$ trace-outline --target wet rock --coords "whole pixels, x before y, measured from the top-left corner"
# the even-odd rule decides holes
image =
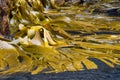
[[[95,2],[95,0],[92,1],[94,2],[89,2],[89,0],[88,1],[84,3],[84,7],[85,6],[87,11],[92,13],[93,14],[104,14],[110,16],[120,16],[120,7],[119,4],[120,6],[120,1],[116,1],[104,2],[99,0],[99,2]]]
[[[115,68],[111,69],[99,70],[93,70],[95,69],[91,70],[87,70],[72,72],[68,72],[56,73],[52,73],[48,74],[40,73],[36,75],[32,75],[30,74],[22,75],[21,77],[21,74],[13,76],[13,77],[1,79],[0,77],[0,80],[120,80],[120,76],[119,72],[120,74],[120,69],[118,68],[113,69]]]
[[[0,34],[5,35],[3,36],[9,35],[9,16],[10,8],[10,4],[11,0],[0,0]]]

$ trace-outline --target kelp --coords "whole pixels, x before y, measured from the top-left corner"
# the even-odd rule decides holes
[[[19,71],[22,72],[31,70],[32,66],[32,59],[27,56],[16,44],[15,46],[10,44],[9,43],[4,41],[0,41],[0,55],[1,53],[0,60],[1,62],[0,65],[1,63],[0,68],[0,72],[1,70],[0,74],[4,75],[5,74],[9,74],[14,73]]]
[[[78,20],[70,18],[72,16],[65,14],[68,13],[63,11],[69,11],[68,8],[62,8],[58,6],[55,4],[55,0],[51,0],[47,2],[42,0],[13,0],[11,12],[12,17],[10,19],[10,27],[11,35],[13,36],[12,40],[6,39],[5,38],[1,36],[0,39],[0,73],[1,75],[12,74],[18,72],[30,72],[33,74],[37,74],[40,72],[49,73],[54,72],[75,71],[93,69],[99,69],[99,65],[94,60],[98,60],[113,68],[117,65],[120,66],[120,59],[119,61],[120,56],[120,52],[119,33],[120,27],[119,21],[109,21],[104,19],[94,18],[92,19],[89,17],[82,20]],[[73,11],[78,10],[77,15],[82,14],[83,14],[82,10],[77,7],[73,6],[72,9]],[[46,6],[50,7],[48,12],[46,12]],[[112,33],[116,31],[115,35]],[[49,12],[50,10],[54,12]],[[109,31],[108,33],[105,31]],[[53,14],[50,13],[55,13]],[[62,14],[64,13],[65,15]]]

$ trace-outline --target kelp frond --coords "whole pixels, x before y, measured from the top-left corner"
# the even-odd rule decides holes
[[[0,74],[3,74],[1,75],[5,74],[9,74],[14,73],[19,71],[22,72],[26,71],[30,71],[32,68],[33,62],[32,64],[32,59],[26,55],[27,54],[23,52],[25,51],[22,51],[19,47],[12,45],[7,42],[3,41],[0,41],[0,55],[1,53],[0,58],[0,62],[1,60],[0,67],[0,72],[1,70]]]

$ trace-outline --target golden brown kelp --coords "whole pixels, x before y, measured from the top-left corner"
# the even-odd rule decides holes
[[[32,62],[31,58],[26,55],[25,52],[20,49],[20,47],[16,46],[13,45],[8,43],[9,42],[1,41],[0,39],[0,62],[1,60],[0,66],[0,70],[1,72],[0,73],[1,75],[15,73],[15,72],[19,72],[20,70],[20,72],[29,71],[32,69]]]
[[[64,29],[69,30],[78,30],[78,32],[82,34],[87,33],[96,32],[103,29],[110,30],[114,29],[115,30],[119,30],[119,24],[116,24],[116,26],[111,25],[107,26],[106,23],[100,22],[95,19],[94,22],[90,19],[86,21],[79,21],[73,20],[67,16],[58,16],[58,15],[53,17],[48,15],[49,11],[47,13],[44,11],[47,4],[44,0],[13,0],[13,6],[11,10],[10,27],[11,33],[13,36],[13,41],[8,40],[3,38],[4,37],[0,37],[0,68],[1,74],[10,74],[18,72],[31,72],[32,74],[36,74],[40,72],[54,72],[73,71],[89,69],[97,69],[100,67],[95,62],[90,59],[97,59],[111,67],[113,67],[116,65],[120,66],[120,62],[119,60],[120,56],[119,54],[120,50],[119,43],[119,36],[108,34],[111,36],[103,35],[98,35],[80,36],[79,34],[71,36],[71,35],[64,31]],[[59,9],[61,8],[56,7],[55,2],[55,0],[51,0],[47,2],[55,9]],[[116,45],[116,43],[105,42],[105,40],[108,40],[112,42],[114,41],[118,41]],[[56,10],[56,14],[60,13]]]

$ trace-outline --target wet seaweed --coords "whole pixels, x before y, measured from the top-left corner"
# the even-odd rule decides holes
[[[13,37],[13,39],[12,40],[6,39],[1,35],[0,40],[0,74],[3,75],[12,74],[18,72],[31,72],[31,74],[37,74],[40,72],[48,73],[55,72],[74,71],[90,69],[97,69],[99,68],[97,64],[92,60],[91,61],[92,58],[97,59],[109,66],[111,67],[115,67],[115,64],[116,65],[120,66],[120,59],[119,61],[120,56],[119,51],[120,53],[120,45],[119,40],[120,36],[119,35],[120,25],[119,21],[113,21],[103,20],[95,18],[91,19],[92,18],[88,18],[84,20],[79,20],[73,19],[69,16],[66,16],[66,12],[66,10],[71,8],[71,11],[77,11],[76,15],[77,14],[83,14],[83,9],[78,9],[78,7],[74,6],[68,8],[64,8],[60,6],[56,5],[55,0],[50,0],[49,2],[45,2],[42,0],[13,0],[12,2],[12,6],[10,14],[12,15],[10,18],[9,28]],[[47,11],[45,6],[49,6],[48,10]],[[64,13],[65,15],[59,15]],[[53,16],[55,17],[50,17]]]

